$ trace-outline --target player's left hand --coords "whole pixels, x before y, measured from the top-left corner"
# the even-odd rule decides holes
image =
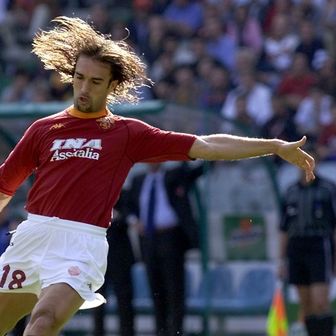
[[[284,141],[280,143],[277,153],[278,156],[292,164],[296,165],[296,166],[305,171],[305,174],[307,182],[312,181],[315,177],[314,173],[315,165],[315,161],[313,157],[300,148],[306,143],[306,136],[303,136],[301,140],[293,142],[288,142]]]

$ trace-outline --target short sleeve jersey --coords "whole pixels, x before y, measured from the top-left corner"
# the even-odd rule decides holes
[[[9,195],[13,195],[22,182],[31,174],[35,172],[35,180],[27,198],[26,210],[30,213],[47,216],[54,216],[64,219],[82,222],[107,228],[110,222],[112,209],[117,200],[123,184],[132,166],[138,162],[155,162],[171,160],[176,160],[180,161],[189,160],[188,153],[195,139],[193,135],[160,130],[136,119],[120,117],[109,113],[102,117],[84,119],[73,115],[66,110],[56,114],[36,121],[29,127],[22,138],[0,168],[0,192]]]

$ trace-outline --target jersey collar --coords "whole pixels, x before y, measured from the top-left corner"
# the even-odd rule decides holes
[[[85,113],[78,110],[72,105],[72,106],[67,109],[67,113],[74,117],[84,119],[95,119],[107,116],[110,112],[106,107],[103,109],[99,111],[90,113]]]

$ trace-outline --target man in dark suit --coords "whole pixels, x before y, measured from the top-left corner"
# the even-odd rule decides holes
[[[203,166],[192,167],[185,163],[169,170],[164,168],[160,163],[149,164],[148,172],[135,176],[131,182],[130,191],[131,209],[138,220],[138,228],[141,240],[142,252],[148,275],[149,283],[153,299],[155,315],[157,335],[164,336],[183,335],[184,299],[185,295],[184,280],[184,258],[186,250],[199,247],[198,227],[192,209],[189,192],[196,180],[203,172]]]
[[[112,223],[107,232],[107,238],[109,245],[107,268],[105,278],[105,282],[100,291],[103,295],[112,288],[117,301],[117,309],[119,320],[119,336],[135,336],[134,325],[134,320],[135,316],[132,303],[133,295],[133,291],[131,271],[132,265],[136,262],[128,232],[128,223],[127,219],[128,213],[127,207],[128,191],[123,189],[119,199],[113,211],[113,218]],[[100,336],[105,335],[105,326],[104,319],[106,314],[105,309],[105,305],[101,305],[95,309],[94,314],[95,327],[94,332],[94,336]]]

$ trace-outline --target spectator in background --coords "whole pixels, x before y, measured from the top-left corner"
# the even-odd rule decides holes
[[[230,70],[233,70],[235,63],[235,58],[237,45],[235,40],[233,36],[229,35],[227,31],[225,26],[219,17],[213,17],[205,20],[204,24],[201,28],[199,33],[205,43],[206,50],[209,56],[220,62],[223,66]]]
[[[192,55],[193,59],[193,63],[195,64],[199,63],[202,59],[207,58],[213,58],[207,53],[205,41],[201,36],[197,35],[194,35],[189,41],[188,46],[189,50]]]
[[[297,138],[299,135],[296,126],[294,122],[294,117],[290,110],[287,107],[283,98],[283,97],[276,95],[272,95],[272,116],[263,126],[260,131],[260,135],[263,137],[277,137],[283,140],[290,141]],[[275,158],[269,158],[278,165],[282,165],[281,161]]]
[[[163,80],[158,81],[154,87],[152,88],[153,98],[156,99],[162,100],[168,102],[168,103],[173,101],[174,91],[174,84],[171,80],[167,79],[163,79]]]
[[[208,74],[207,82],[203,83],[204,87],[200,91],[200,107],[206,109],[206,110],[215,112],[216,114],[220,114],[221,109],[229,92],[231,88],[231,84],[229,72],[223,67],[219,65],[214,65],[207,74]]]
[[[294,120],[293,115],[287,107],[282,96],[274,95],[272,97],[272,116],[263,126],[261,130],[261,136],[266,137],[277,137],[287,141],[291,141],[299,136]]]
[[[325,51],[325,48],[323,40],[320,36],[318,36],[313,22],[311,21],[305,20],[300,23],[299,28],[299,43],[296,49],[296,53],[301,53],[306,55],[310,68],[314,70],[314,65],[313,61],[316,59],[317,53],[321,53],[321,52]]]
[[[265,34],[265,35],[269,35],[271,32],[273,24],[274,19],[279,15],[290,15],[293,11],[294,6],[294,2],[291,0],[273,0],[275,1],[270,1],[268,5],[266,6],[263,17],[263,22],[262,27]],[[290,25],[292,20],[290,18]]]
[[[119,331],[118,335],[123,336],[135,336],[134,320],[135,315],[132,303],[133,296],[133,292],[131,268],[135,261],[135,256],[133,252],[132,245],[128,233],[128,213],[129,215],[128,203],[129,195],[127,190],[123,189],[116,205],[113,211],[113,218],[110,226],[107,232],[107,238],[109,245],[108,259],[104,285],[101,287],[100,292],[104,296],[110,292],[113,291],[117,301],[117,310],[119,321]],[[94,332],[94,336],[101,336],[105,335],[105,323],[106,309],[104,304],[95,309],[94,314],[95,325]]]
[[[257,68],[257,58],[255,53],[249,48],[245,47],[241,47],[237,49],[235,61],[235,66],[234,71],[231,72],[231,80],[234,86],[239,85],[239,74]],[[259,69],[257,69],[258,73],[258,77],[259,75]]]
[[[28,90],[30,82],[30,75],[27,70],[22,69],[18,69],[15,73],[13,77],[13,79],[10,85],[5,88],[2,92],[1,97],[1,101],[6,102],[24,102],[28,101]]]
[[[279,275],[283,278],[288,278],[288,282],[296,287],[299,299],[300,311],[304,317],[306,329],[309,336],[333,336],[333,315],[330,304],[329,294],[330,286],[333,276],[335,257],[335,235],[336,213],[336,184],[318,175],[315,180],[309,183],[301,176],[299,181],[289,187],[284,197],[283,217],[280,226],[280,256]]]
[[[183,335],[184,304],[185,288],[184,257],[186,251],[192,248],[198,248],[198,229],[190,201],[190,190],[195,182],[203,173],[203,166],[192,167],[185,163],[171,169],[165,168],[160,163],[148,165],[148,171],[135,176],[131,182],[130,191],[131,202],[130,208],[138,220],[138,228],[142,243],[143,256],[147,271],[153,300],[156,325],[156,336],[170,336]]]
[[[163,46],[165,38],[167,34],[166,28],[166,24],[164,20],[161,16],[157,15],[151,15],[146,11],[141,11],[139,14],[136,10],[136,19],[130,27],[130,36],[136,43],[137,48],[140,54],[144,54],[143,55],[147,62],[151,65],[159,58],[159,56],[163,51]],[[145,18],[147,20],[144,22]]]
[[[321,23],[323,36],[325,41],[328,52],[331,56],[333,58],[335,57],[336,53],[336,33],[335,35],[336,27],[336,1],[334,0],[329,0],[327,2],[322,10],[322,14],[321,16],[322,18]]]
[[[234,6],[234,10],[232,19],[228,21],[227,28],[228,34],[233,36],[237,46],[240,47],[246,47],[252,50],[257,57],[260,53],[263,45],[263,36],[261,27],[259,22],[251,15],[250,10],[250,5],[248,0],[240,0],[235,2]]]
[[[201,5],[197,2],[189,0],[172,0],[165,9],[163,13],[163,17],[165,18],[167,24],[168,30],[175,33],[184,38],[186,37],[189,38],[201,27],[203,19],[203,13]]]
[[[91,21],[93,26],[99,31],[104,34],[108,34],[111,33],[111,26],[112,22],[111,18],[109,14],[110,12],[107,6],[105,5],[101,2],[95,2],[97,3],[92,3],[88,9],[88,17],[89,17]]]
[[[61,81],[61,77],[55,72],[54,72],[50,74],[49,79],[47,86],[49,89],[51,100],[58,101],[66,101],[71,99],[72,95],[72,89],[71,85],[68,84]]]
[[[316,73],[318,84],[323,90],[327,94],[333,97],[336,97],[336,66],[335,61],[330,55],[323,53],[317,53],[314,62],[314,66]]]
[[[299,105],[296,113],[294,118],[296,126],[300,134],[309,134],[311,142],[315,141],[316,142],[321,130],[321,128],[331,122],[331,113],[332,97],[326,95],[320,87],[313,85],[310,90],[309,95],[302,99]]]
[[[289,69],[292,62],[294,52],[298,44],[298,38],[291,29],[290,20],[289,14],[278,14],[273,19],[270,33],[266,36],[264,45],[265,59],[273,68],[276,72],[281,73]]]
[[[307,58],[304,54],[295,54],[292,63],[290,67],[284,74],[278,86],[276,93],[284,97],[286,105],[290,109],[292,113],[296,113],[297,110],[302,100],[309,94],[312,87],[316,84],[317,80],[316,75],[310,70]]]
[[[195,64],[195,70],[199,85],[201,90],[206,90],[209,84],[209,75],[217,66],[222,67],[221,63],[217,61],[213,58],[209,56],[206,55],[199,58],[197,62]]]
[[[236,116],[234,119],[235,123],[238,127],[234,132],[234,134],[258,134],[259,130],[258,126],[255,121],[251,116],[248,111],[248,95],[243,93],[236,97],[235,104],[236,112]]]
[[[162,53],[158,58],[153,64],[150,70],[150,75],[153,80],[157,82],[163,80],[169,79],[172,80],[172,76],[171,76],[174,70],[175,66],[173,61],[171,57],[168,53]]]
[[[331,118],[330,122],[325,125],[321,125],[321,127],[317,141],[317,148],[318,154],[321,160],[321,161],[328,160],[336,161],[336,105],[335,101],[333,101],[330,108],[331,114]]]
[[[247,112],[254,122],[260,128],[265,122],[271,118],[272,114],[271,100],[272,94],[271,90],[265,85],[257,81],[256,74],[254,70],[250,69],[242,72],[239,77],[239,83],[238,87],[234,89],[229,93],[221,111],[224,117],[234,119],[237,117],[236,102],[237,96],[240,96],[242,94],[246,95],[247,99]]]
[[[153,0],[133,0],[132,3],[133,16],[129,23],[128,28],[130,32],[130,38],[134,44],[137,48],[138,52],[142,54],[147,52],[143,48],[144,45],[147,45],[149,34],[149,22],[152,18],[157,16],[152,15]],[[160,35],[163,29],[159,29],[155,31]],[[147,56],[145,56],[147,60],[148,62]]]
[[[328,1],[329,0],[321,0],[317,1],[311,0],[302,0],[295,2],[294,15],[295,18],[297,23],[308,20],[309,21],[313,22],[317,25],[316,28],[320,29],[319,22],[321,18],[321,14],[323,9]]]
[[[190,106],[197,107],[199,103],[200,92],[199,87],[197,84],[197,79],[195,75],[195,72],[193,68],[187,65],[182,65],[175,68],[173,75],[174,90],[173,91],[173,101],[178,104]]]

